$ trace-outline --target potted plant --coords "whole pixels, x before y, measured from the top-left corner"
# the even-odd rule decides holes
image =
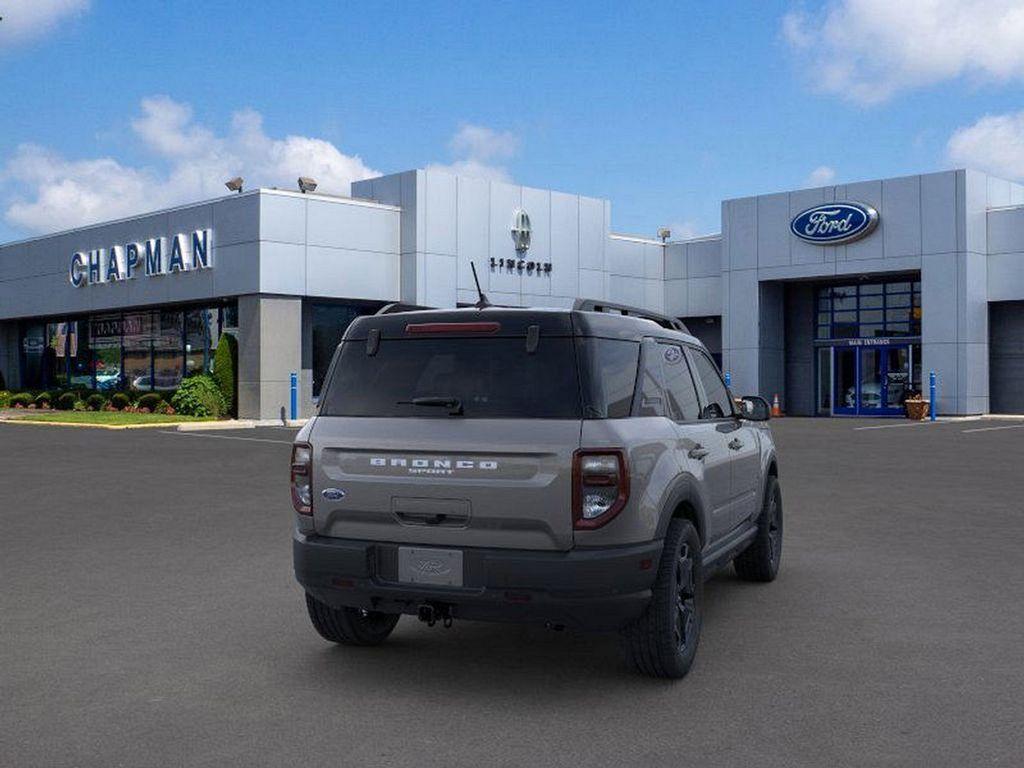
[[[921,392],[910,390],[907,394],[904,403],[907,418],[913,420],[924,420],[929,413],[930,401],[923,399]]]

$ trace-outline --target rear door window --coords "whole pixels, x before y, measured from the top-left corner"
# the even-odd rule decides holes
[[[658,345],[665,383],[665,389],[668,401],[668,414],[676,421],[692,421],[699,418],[700,409],[698,396],[684,350],[680,345],[662,343]]]
[[[542,337],[536,351],[527,353],[525,338],[459,338],[382,339],[375,354],[368,356],[366,341],[356,340],[343,342],[331,378],[322,397],[321,416],[401,417],[448,417],[448,409],[409,404],[413,398],[454,398],[462,402],[464,418],[512,418],[579,419],[582,408],[573,341],[570,337]]]

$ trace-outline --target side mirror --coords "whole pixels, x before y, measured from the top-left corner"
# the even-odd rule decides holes
[[[754,395],[749,396],[744,396],[737,401],[739,406],[740,417],[752,421],[769,421],[771,414],[771,409],[768,403],[764,398]]]

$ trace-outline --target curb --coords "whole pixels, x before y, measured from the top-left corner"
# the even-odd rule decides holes
[[[177,423],[177,430],[185,432],[190,431],[234,430],[241,429],[251,429],[258,425],[252,420],[243,419],[241,420],[223,420],[200,422],[181,422]]]
[[[17,424],[39,426],[51,426],[96,429],[113,430],[124,430],[158,428],[165,428],[182,424],[179,422],[160,422],[141,424],[112,425],[108,424],[93,424],[74,422],[48,421],[42,421],[14,418],[0,419],[2,424]]]
[[[178,431],[202,431],[252,429],[259,427],[301,428],[309,420],[305,419],[291,420],[269,419],[263,420],[251,419],[226,420],[203,422],[183,422],[178,424]]]

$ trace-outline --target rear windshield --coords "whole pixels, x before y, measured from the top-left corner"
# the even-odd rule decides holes
[[[463,418],[493,418],[579,419],[582,413],[580,387],[572,338],[542,338],[534,354],[527,353],[525,338],[488,338],[384,339],[374,356],[367,355],[365,341],[344,341],[330,381],[322,397],[320,413],[325,416],[398,417],[448,417],[448,408],[408,404],[414,398],[455,398],[463,404]]]

